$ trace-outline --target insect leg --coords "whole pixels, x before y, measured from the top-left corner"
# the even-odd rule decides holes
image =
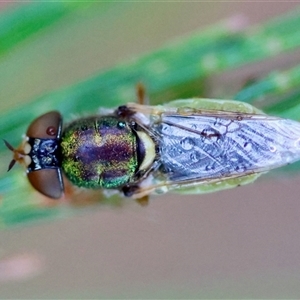
[[[148,99],[146,96],[146,91],[145,87],[142,83],[138,83],[136,86],[136,91],[137,103],[135,103],[132,105],[123,105],[118,107],[115,112],[117,116],[124,117],[126,118],[129,117],[133,116],[137,111],[137,107],[139,108],[143,107],[148,103]]]
[[[145,196],[144,196],[140,198],[135,199],[136,202],[142,206],[147,206],[149,203],[149,196],[147,195]]]
[[[146,90],[145,86],[141,83],[138,83],[136,86],[136,93],[137,99],[137,103],[141,105],[147,105],[149,101],[148,100],[146,96]]]

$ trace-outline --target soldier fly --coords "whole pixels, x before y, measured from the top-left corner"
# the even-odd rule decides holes
[[[28,178],[32,186],[43,195],[54,199],[61,198],[64,193],[64,180],[69,180],[73,185],[86,189],[116,190],[125,196],[137,199],[171,191],[182,193],[205,193],[242,185],[253,181],[264,172],[300,160],[300,123],[291,120],[267,115],[249,104],[231,100],[221,100],[197,98],[173,101],[163,105],[151,106],[143,104],[143,93],[139,92],[140,103],[129,103],[101,114],[80,118],[63,127],[61,114],[54,110],[35,119],[27,129],[26,136],[21,145],[15,149],[5,140],[6,145],[13,153],[13,159],[9,166],[10,170],[16,161],[25,166]]]

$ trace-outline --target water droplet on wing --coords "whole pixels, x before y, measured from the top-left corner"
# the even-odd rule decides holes
[[[181,147],[185,150],[190,150],[194,147],[195,143],[194,143],[193,139],[189,138],[184,138],[184,139],[180,141]]]

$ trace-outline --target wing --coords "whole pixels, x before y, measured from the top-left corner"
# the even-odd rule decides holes
[[[152,121],[149,126],[158,138],[159,148],[159,158],[156,169],[140,186],[140,192],[145,195],[154,191],[163,192],[173,189],[187,189],[197,191],[194,186],[205,186],[213,190],[215,185],[221,188],[222,182],[227,189],[228,184],[234,186],[252,181],[261,173],[293,162],[300,159],[300,122],[268,116],[254,111],[242,109],[237,112],[211,109],[197,107],[197,109],[188,107],[170,108],[135,106],[137,112],[144,114],[148,111]]]
[[[294,121],[264,116],[258,116],[234,118],[225,116],[199,115],[184,116],[163,114],[160,123],[156,129],[161,137],[160,147],[160,157],[161,169],[168,177],[170,181],[175,182],[237,176],[244,174],[261,172],[287,164],[300,159],[300,123]]]

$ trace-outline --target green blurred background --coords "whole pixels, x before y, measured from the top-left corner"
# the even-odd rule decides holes
[[[119,207],[98,205],[91,208],[79,208],[76,214],[70,212],[68,204],[62,204],[57,208],[61,213],[62,218],[46,222],[38,221],[31,226],[21,224],[8,230],[0,231],[0,298],[43,299],[71,298],[75,299],[94,298],[179,298],[243,299],[256,298],[300,298],[299,211],[299,175],[281,178],[263,178],[252,185],[218,193],[198,196],[180,196],[168,195],[152,198],[148,207],[141,207],[133,201],[127,200]],[[28,26],[27,31],[20,33],[18,29],[5,39],[6,44],[0,44],[0,104],[2,115],[15,108],[26,109],[25,103],[74,83],[83,81],[103,70],[133,59],[200,29],[239,14],[246,16],[250,25],[257,24],[296,8],[298,3],[252,3],[234,2],[186,3],[116,3],[105,2],[81,4],[42,4],[34,10],[29,5],[12,4],[2,5],[0,18],[4,19],[13,10],[21,10],[17,18],[28,18],[30,24],[30,14],[41,14],[40,27],[36,28]],[[206,84],[207,94],[221,97],[223,91],[240,85],[251,77],[260,75],[262,64],[257,63],[237,71],[233,70],[225,74],[215,74]],[[263,65],[264,71],[291,66],[299,57],[299,53],[270,60]],[[47,19],[47,12],[57,9],[57,19]],[[8,154],[0,164],[7,165]],[[13,136],[10,140],[17,140],[19,136]],[[23,172],[16,168],[15,172]]]

